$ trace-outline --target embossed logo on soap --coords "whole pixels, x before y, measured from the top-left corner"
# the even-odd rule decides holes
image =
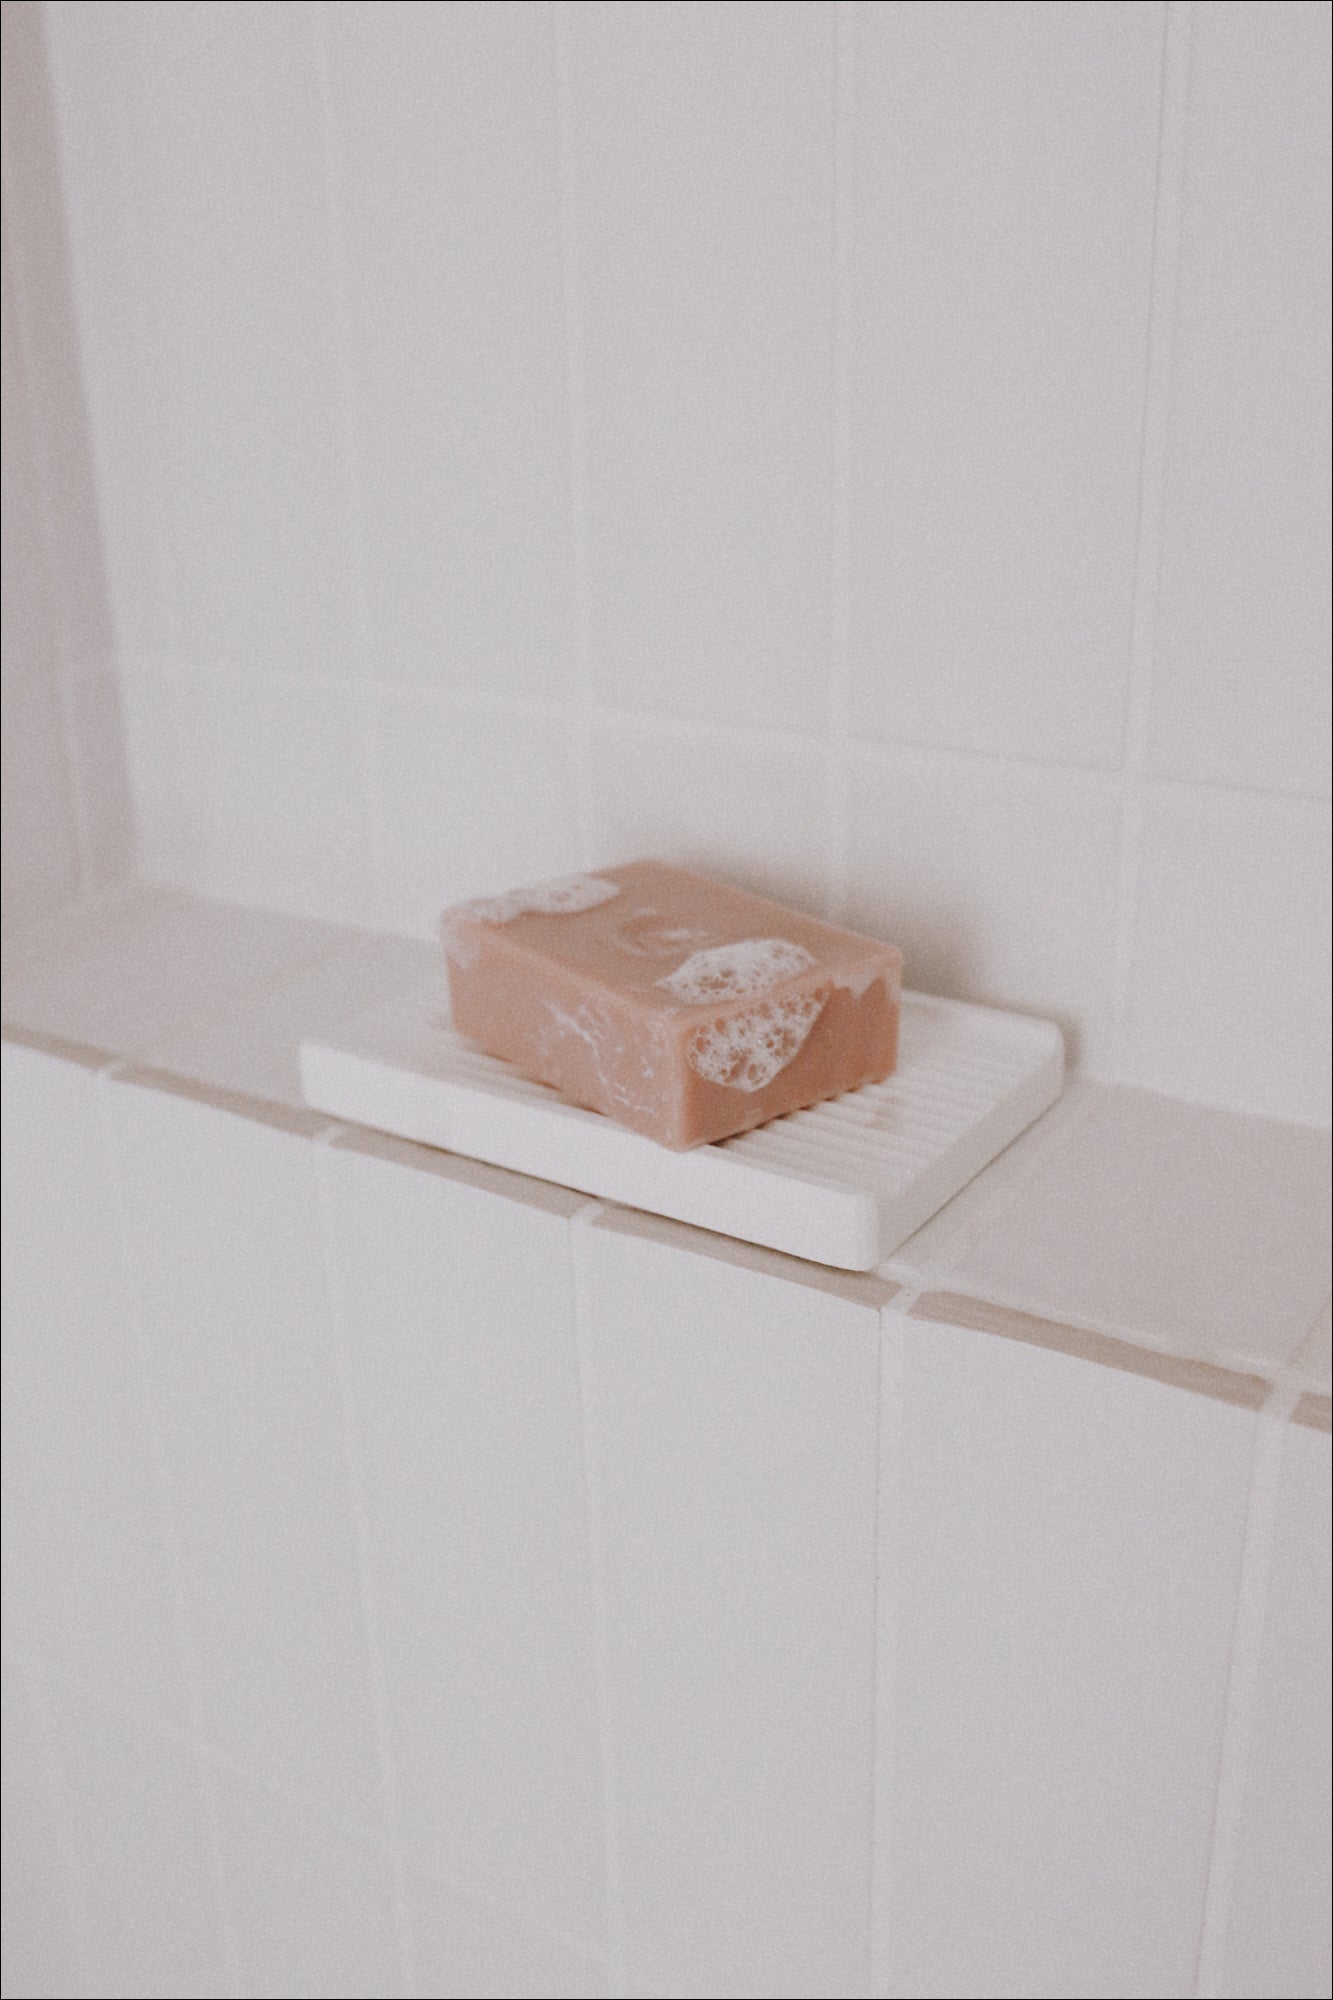
[[[658,910],[650,907],[635,910],[616,924],[610,940],[614,948],[630,958],[678,959],[681,953],[706,945],[717,934],[703,928],[673,923],[664,919]]]

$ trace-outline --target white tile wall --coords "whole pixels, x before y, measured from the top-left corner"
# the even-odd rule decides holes
[[[315,9],[305,4],[260,11],[227,0],[207,7],[173,6],[123,14],[113,75],[123,119],[125,185],[118,191],[134,219],[140,413],[152,426],[155,486],[145,495],[165,557],[168,591],[158,644],[194,664],[338,674],[352,665],[353,645],[342,445],[337,303],[323,161],[323,108],[314,51]]]
[[[877,1310],[712,1256],[699,1232],[644,1220],[641,1227],[590,1227],[578,1236],[594,1478],[601,1520],[600,1582],[608,1679],[610,1800],[626,1936],[628,1974],[651,1990],[687,1995],[862,1994],[868,1990],[878,1332]]]
[[[582,285],[588,479],[587,524],[594,682],[602,698],[649,710],[725,722],[818,729],[825,722],[831,457],[832,93],[834,9],[797,0],[682,7],[656,0],[647,5],[581,4],[568,10],[576,216]]]
[[[28,1680],[18,1667],[6,1663],[0,1667],[4,1752],[0,1773],[4,1899],[0,1909],[0,1939],[6,1988],[29,1995],[76,1991],[78,1964],[68,1859],[50,1761]]]
[[[352,389],[370,650],[375,670],[389,678],[550,697],[567,692],[574,667],[562,292],[558,236],[559,182],[551,9],[527,4],[386,5],[330,7],[337,190],[344,230]]]
[[[902,751],[888,755],[860,754],[852,767],[849,818],[850,889],[847,915],[858,926],[898,941],[906,954],[909,981],[923,988],[1057,1018],[1071,1037],[1071,1054],[1095,1063],[1106,1054],[1112,999],[1113,932],[1120,831],[1120,806],[1113,788],[1075,774],[1028,767],[1007,771],[987,761],[955,765],[935,753]]]
[[[104,1148],[95,1071],[7,1043],[3,1050],[4,1156],[16,1164],[3,1178],[5,1507],[9,1540],[7,1626],[10,1641],[33,1649],[56,1667],[179,1718],[186,1702],[175,1641],[170,1567],[155,1494],[154,1449],[145,1402],[141,1356]]]
[[[369,816],[364,774],[364,711],[354,687],[286,674],[224,674],[134,667],[124,677],[128,755],[142,814],[142,866],[150,879],[194,888],[215,896],[351,923],[369,921],[373,905]]]
[[[612,5],[142,9],[59,0],[47,8],[73,282],[116,643],[130,701],[136,808],[151,872],[204,889],[421,932],[448,895],[653,842],[902,929],[910,981],[1056,1013],[1087,1064],[1192,1097],[1324,1121],[1321,937],[1303,923],[1316,821],[1286,861],[1273,795],[1326,793],[1327,498],[1323,489],[1326,113],[1317,83],[1327,13],[1301,4],[1023,6]],[[268,714],[252,683],[278,666],[301,681]],[[1241,935],[1246,976],[1221,980],[1216,939]],[[886,753],[875,785],[845,766],[864,738]],[[1186,865],[1170,814],[1209,829]],[[1234,1037],[1211,1025],[1224,986]]]
[[[967,5],[860,8],[856,76],[853,720],[880,738],[1109,766],[1118,765],[1128,679],[1164,10],[1148,4]]]
[[[409,689],[385,689],[378,697],[379,728],[385,772],[379,834],[383,856],[380,918],[388,927],[435,939],[438,914],[447,903],[503,885],[567,873],[579,865],[573,755],[568,725],[559,714],[533,715],[470,710]]]
[[[1327,101],[1330,19],[1328,9],[1280,0],[1277,5],[1197,6],[1189,111],[1153,746],[1154,767],[1172,775],[1327,795],[1329,785],[1328,285],[1316,248],[1330,240]]]
[[[215,1765],[211,1777],[216,1792],[224,1900],[238,1948],[239,1991],[253,2000],[286,2000],[286,1996],[318,1995],[335,2000],[393,2000],[403,1989],[393,1871],[386,1850],[278,1797],[237,1773]]]
[[[1150,794],[1144,813],[1140,885],[1126,1013],[1125,1074],[1152,1088],[1327,1125],[1330,1088],[1329,952],[1330,940],[1330,815],[1327,803],[1213,791],[1183,792],[1172,786]]]
[[[542,1930],[497,1903],[453,1891],[436,1882],[418,1881],[410,1888],[418,1994],[437,2000],[591,2000],[610,1992],[602,1965],[569,1942]]]
[[[893,1995],[1120,1993],[1145,1996],[1194,1992],[1255,1417],[1249,1412],[1081,1360],[981,1334],[903,1321],[900,1399],[884,1447],[897,1458],[895,1689],[889,1693],[892,1747],[880,1806],[888,1832],[881,1859],[888,1910]]]
[[[64,1835],[70,1847],[81,1979],[74,1992],[142,1996],[142,2000],[171,2000],[184,1993],[205,2000],[227,2000],[235,1993],[216,1889],[205,1797],[198,1759],[180,1739],[158,1732],[131,1710],[113,1707],[69,1686],[46,1680],[41,1689]]]
[[[1226,1955],[1222,1994],[1252,2000],[1274,1992],[1317,1995],[1327,1986],[1332,1947],[1326,1854],[1330,1808],[1330,1547],[1330,1449],[1328,1435],[1295,1424],[1286,1433],[1268,1590],[1267,1613]]]
[[[1207,1909],[1224,1992],[1323,1991],[1325,1851],[1318,1785],[1326,1711],[1327,1473],[1327,1320],[1281,1278],[1318,1264],[1293,1207],[1318,1139],[1291,1129],[1235,1196],[1251,1222],[1204,1227],[1227,1191],[1210,1183],[1176,1218],[1191,1255],[1169,1257],[1153,1196],[1235,1147],[1237,1120],[1088,1085],[1050,1150],[1034,1143],[958,1221],[953,1283],[1010,1291],[1028,1310],[1074,1311],[1079,1240],[1100,1269],[1135,1243],[1159,1293],[1110,1292],[1127,1337],[1275,1371],[1311,1325],[1267,1435],[1297,1392],[1269,1560],[1239,1561],[1260,1492],[1250,1407],[1046,1347],[881,1310],[887,1288],[614,1210],[594,1217],[575,1196],[369,1135],[314,1141],[300,1119],[11,1044],[5,1048],[7,1439],[8,1780],[23,1848],[9,1895],[14,1990],[237,1993],[1192,1993],[1207,1879],[1235,1880]],[[166,934],[187,949],[252,938],[277,991],[312,986],[299,956],[323,930],[237,911],[204,926],[159,893]],[[921,1253],[937,1271],[953,1256],[944,1220]],[[1258,1634],[1252,1699],[1243,1673],[1244,1629]],[[1220,1813],[1218,1765],[1239,1777]],[[1169,1283],[1202,1288],[1196,1315]]]
[[[16,4],[3,10],[3,370],[4,432],[3,897],[6,946],[51,912],[126,876],[132,859],[131,811],[111,652],[113,642],[80,366],[80,344],[70,291],[61,183],[40,8]]]
[[[376,1825],[382,1820],[369,1669],[324,1272],[324,1257],[308,1115],[293,1114],[270,1126],[179,1094],[134,1085],[132,1072],[110,1087],[109,1112],[126,1213],[151,1398],[175,1522],[197,1720],[210,1741],[252,1771],[350,1821]]]
[[[584,1940],[599,1933],[603,1876],[575,1346],[565,1217],[578,1198],[539,1189],[539,1205],[487,1191],[507,1181],[492,1174],[473,1185],[440,1155],[369,1139],[333,1146],[322,1163],[366,1514],[370,1601],[374,1605],[400,1834],[414,1870],[522,1911],[547,1928]]]

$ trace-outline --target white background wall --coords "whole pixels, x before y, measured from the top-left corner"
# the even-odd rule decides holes
[[[898,939],[917,985],[1058,1016],[1086,1064],[1157,1088],[1301,1118],[1325,1119],[1328,1070],[1327,101],[1328,8],[1321,4],[783,4],[117,5],[47,5],[69,243],[111,609],[142,865],[151,876],[242,900],[423,933],[453,896],[649,850],[711,865]]]

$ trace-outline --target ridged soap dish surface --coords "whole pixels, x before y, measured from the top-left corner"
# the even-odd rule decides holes
[[[675,1153],[595,1112],[580,1109],[459,1036],[450,1024],[447,982],[442,975],[358,1017],[332,1037],[302,1043],[301,1070],[304,1098],[312,1108],[329,1115],[834,1267],[864,1272],[886,1259],[1061,1095],[1064,1064],[1063,1039],[1053,1023],[914,993],[903,994],[898,1069],[892,1077],[722,1141]]]

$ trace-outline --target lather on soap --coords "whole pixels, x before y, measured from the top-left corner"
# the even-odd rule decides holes
[[[576,1103],[604,1113],[675,1150],[720,1139],[892,1073],[896,1062],[902,957],[897,949],[805,916],[773,901],[663,863],[642,861],[456,905],[442,916],[455,1028]]]

